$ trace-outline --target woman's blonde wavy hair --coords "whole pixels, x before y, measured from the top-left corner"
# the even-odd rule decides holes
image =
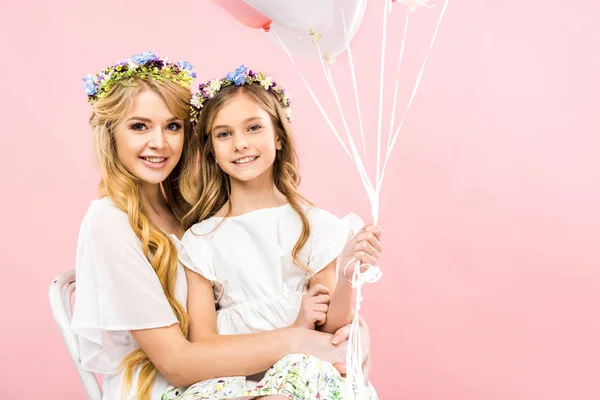
[[[286,198],[289,204],[300,217],[302,224],[302,231],[292,251],[293,260],[296,265],[310,274],[313,272],[299,259],[298,255],[308,240],[310,233],[310,227],[307,215],[303,206],[307,204],[312,205],[299,191],[300,177],[298,170],[298,160],[293,141],[291,129],[283,108],[275,96],[257,83],[252,83],[238,86],[234,85],[228,86],[217,92],[213,98],[206,102],[199,116],[196,130],[200,147],[199,171],[200,177],[198,200],[184,218],[183,222],[186,229],[199,222],[213,216],[227,204],[230,196],[230,182],[229,178],[216,163],[213,148],[211,132],[218,113],[227,102],[236,96],[245,95],[269,114],[277,138],[280,142],[282,149],[277,151],[273,169],[274,185]],[[232,206],[229,201],[227,216],[231,215]]]
[[[105,97],[98,100],[93,104],[93,112],[89,122],[93,130],[95,154],[101,170],[100,195],[107,196],[122,210],[127,213],[131,227],[141,242],[143,251],[158,276],[166,297],[178,321],[183,334],[187,335],[189,320],[185,307],[175,297],[177,266],[177,251],[173,243],[167,235],[150,221],[140,195],[140,179],[127,171],[118,158],[114,134],[116,128],[124,119],[128,113],[136,96],[143,91],[152,91],[162,98],[173,115],[184,121],[184,144],[180,161],[165,181],[160,184],[169,206],[174,214],[180,221],[196,200],[195,196],[197,192],[197,140],[189,121],[189,102],[191,95],[190,89],[168,80],[162,82],[137,78],[134,86],[115,85]],[[121,365],[124,375],[123,388],[127,393],[131,388],[134,374],[139,367],[136,399],[143,400],[150,399],[152,385],[158,371],[148,357],[141,349],[137,349],[124,358]]]

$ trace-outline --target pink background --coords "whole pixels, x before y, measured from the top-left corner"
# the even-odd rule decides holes
[[[600,133],[599,91],[600,6],[595,2],[452,0],[387,176],[382,195],[381,223],[385,230],[382,281],[366,289],[364,313],[372,328],[374,366],[372,379],[383,399],[444,400],[590,400],[600,398],[597,381],[600,368],[600,254],[597,249],[600,230]],[[241,63],[270,72],[291,91],[302,168],[304,192],[315,202],[339,215],[355,210],[368,219],[368,204],[355,172],[282,51],[259,33],[243,26],[210,2],[92,1],[51,1],[2,3],[0,12],[1,39],[2,153],[2,228],[0,298],[3,319],[0,340],[0,399],[82,399],[83,392],[51,316],[46,290],[55,275],[73,267],[78,226],[90,199],[95,196],[98,174],[91,155],[89,113],[80,78],[134,53],[147,50],[192,62],[202,80],[230,71]],[[354,44],[369,143],[374,144],[379,75],[381,0],[372,0]],[[405,102],[442,2],[437,0],[438,7],[414,14],[403,78],[401,105]],[[328,110],[335,110],[316,63],[301,62]],[[396,54],[405,13],[400,5],[390,16],[389,56]],[[342,56],[333,70],[340,82],[347,79],[347,59]],[[387,100],[391,92],[394,58],[389,60]]]

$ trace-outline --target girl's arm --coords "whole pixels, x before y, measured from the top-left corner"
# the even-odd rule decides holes
[[[336,277],[336,259],[311,278],[310,283],[311,287],[318,284],[326,286],[332,294],[325,323],[316,328],[322,332],[333,333],[351,322],[354,316],[353,307],[356,299],[355,292],[350,282],[342,276]]]
[[[192,271],[186,270],[188,285],[188,312],[190,319],[190,338],[189,342],[181,332],[177,324],[168,327],[131,331],[132,335],[159,371],[169,383],[175,386],[186,386],[202,380],[226,376],[247,376],[266,370],[287,354],[298,353],[307,353],[334,364],[344,363],[346,344],[336,345],[332,344],[332,336],[321,332],[298,328],[285,328],[256,334],[238,335],[218,335],[216,328],[216,313],[212,287],[209,281]]]
[[[336,269],[337,259],[333,261],[311,278],[310,283],[311,287],[318,284],[326,286],[332,294],[327,314],[326,323],[317,327],[322,332],[333,333],[351,322],[354,316],[354,305],[356,301],[356,295],[349,278],[351,278],[354,271],[355,261],[345,270],[346,266],[353,258],[367,264],[375,265],[383,248],[379,242],[381,235],[381,227],[369,225],[363,228],[354,238],[349,241],[342,252],[340,268],[336,277]]]

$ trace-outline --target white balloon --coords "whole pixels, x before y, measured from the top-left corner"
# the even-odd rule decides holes
[[[247,4],[277,24],[285,27],[291,30],[309,30],[316,26],[321,26],[326,24],[333,18],[334,6],[335,0],[242,0]]]
[[[431,0],[397,0],[397,2],[408,7],[411,11],[415,11],[417,7],[426,7],[430,8],[434,6],[427,3]]]
[[[290,20],[279,21],[273,18],[271,23],[270,30],[267,34],[275,43],[280,44],[279,39],[288,51],[294,55],[307,58],[319,58],[319,47],[322,55],[327,60],[333,62],[337,56],[345,51],[349,42],[353,39],[363,19],[367,4],[367,0],[333,0],[329,1],[319,1],[320,6],[316,8],[316,1],[306,1],[312,7],[302,8],[293,8],[297,15]],[[310,25],[305,25],[300,29],[290,28],[289,21],[293,20],[292,26],[300,20],[309,21],[310,17],[304,18],[304,13],[316,13],[320,12],[328,17],[322,19],[318,24]],[[249,2],[272,2],[280,4],[297,3],[293,1],[280,2],[273,0],[243,0]],[[345,33],[342,15],[344,15],[346,29]],[[332,10],[323,10],[330,7]],[[315,8],[321,10],[316,12]]]

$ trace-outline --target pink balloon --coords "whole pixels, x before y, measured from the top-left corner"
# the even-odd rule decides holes
[[[214,3],[221,7],[228,12],[241,23],[249,27],[257,29],[261,28],[268,32],[270,28],[271,20],[247,4],[242,0],[210,0]]]

